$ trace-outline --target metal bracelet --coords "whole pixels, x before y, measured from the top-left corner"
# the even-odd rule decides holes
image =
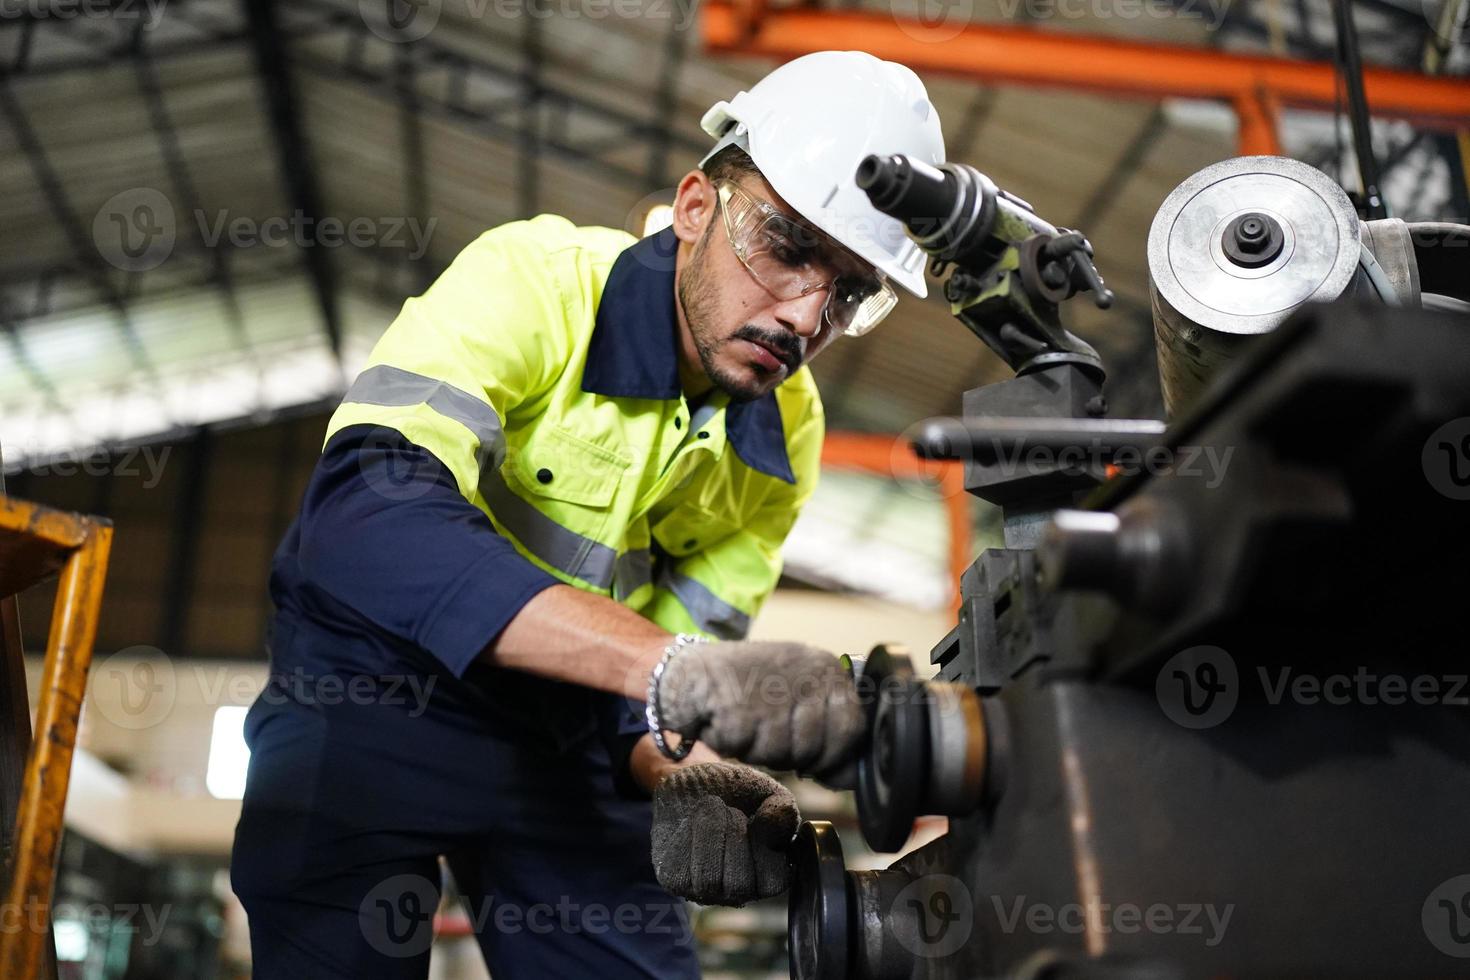
[[[672,658],[691,645],[706,642],[705,638],[696,634],[680,633],[664,649],[662,656],[650,675],[645,714],[648,726],[656,746],[665,757],[673,761],[679,761],[686,758],[698,739],[690,736],[683,736],[677,749],[670,747],[665,737],[661,719],[661,710],[659,700],[659,685],[665,670]]]

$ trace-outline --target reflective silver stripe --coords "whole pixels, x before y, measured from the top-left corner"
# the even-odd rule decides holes
[[[482,471],[480,488],[496,520],[529,550],[548,565],[601,589],[609,589],[613,581],[616,553],[613,548],[565,528],[514,492],[504,480],[500,471]]]
[[[637,549],[626,552],[618,557],[615,564],[613,594],[618,601],[625,600],[640,588],[652,581],[653,558],[650,549]]]
[[[503,462],[506,450],[501,423],[495,411],[490,405],[447,382],[388,365],[375,365],[364,370],[354,381],[344,396],[343,402],[395,407],[425,404],[442,416],[461,423],[475,435],[480,444],[479,458],[483,469],[486,461],[491,462],[491,469],[498,469]]]
[[[659,585],[673,593],[684,606],[699,629],[727,640],[744,639],[750,628],[749,616],[720,598],[694,578],[673,571],[666,565],[659,572]]]

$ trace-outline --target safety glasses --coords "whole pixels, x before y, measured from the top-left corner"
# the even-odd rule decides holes
[[[731,248],[751,275],[771,294],[782,301],[796,299],[819,290],[828,290],[822,316],[831,327],[850,336],[862,336],[883,320],[897,302],[896,294],[884,276],[862,266],[860,261],[846,254],[836,243],[729,180],[719,180],[716,185],[724,226]]]

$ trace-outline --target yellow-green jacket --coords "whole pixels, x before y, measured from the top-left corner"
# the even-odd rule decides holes
[[[780,575],[780,547],[817,480],[825,421],[815,383],[804,367],[764,398],[733,404],[717,389],[692,416],[678,380],[673,235],[669,230],[639,241],[618,230],[574,226],[560,217],[544,215],[491,230],[467,247],[423,296],[410,299],[374,349],[330,423],[326,440],[355,425],[390,429],[433,455],[452,475],[461,495],[491,519],[493,528],[551,580],[612,597],[671,631],[699,632],[724,639],[743,636]],[[442,656],[458,674],[464,669],[464,650]],[[501,610],[486,619],[502,626],[516,610]],[[537,589],[527,587],[510,600],[524,604]]]

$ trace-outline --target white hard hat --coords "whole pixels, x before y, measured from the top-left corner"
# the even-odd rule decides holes
[[[747,91],[712,106],[701,119],[702,128],[719,141],[702,163],[730,144],[743,148],[774,190],[805,219],[867,261],[911,293],[922,298],[927,295],[924,273],[926,255],[904,232],[903,224],[875,209],[853,178],[859,162],[869,154],[904,154],[932,165],[946,160],[939,118],[919,77],[907,67],[856,51],[828,51],[808,54],[778,67]]]

